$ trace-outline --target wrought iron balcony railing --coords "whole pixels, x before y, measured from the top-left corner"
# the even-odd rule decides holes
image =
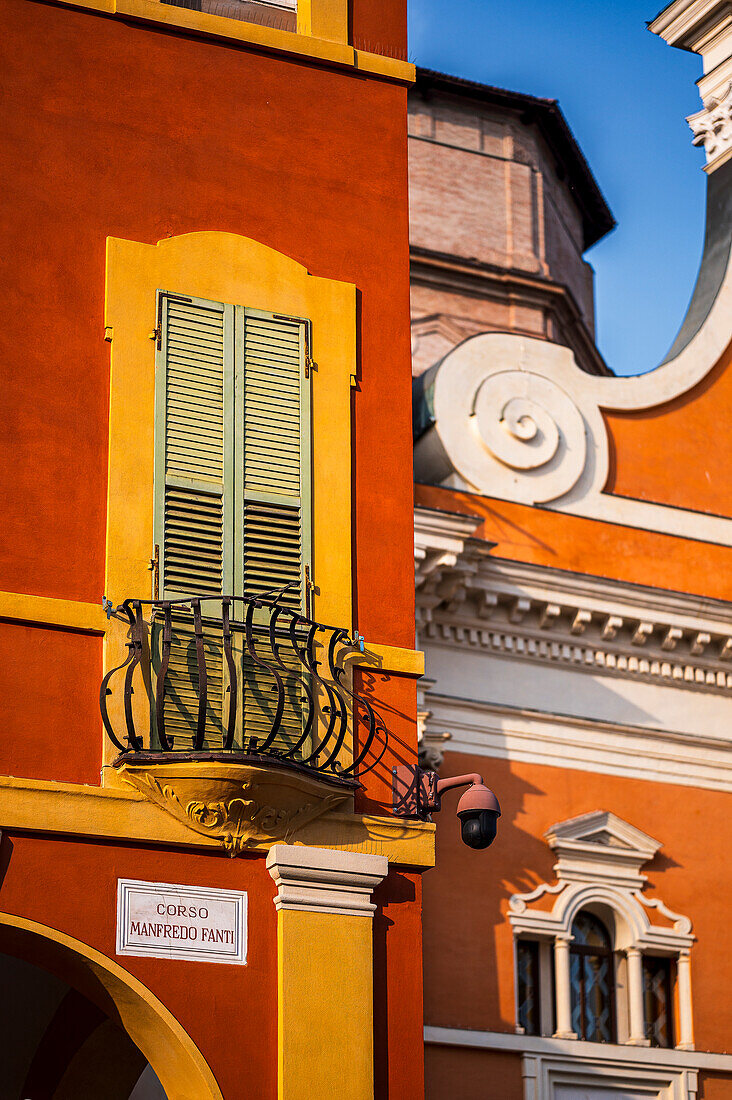
[[[276,760],[328,776],[351,780],[377,765],[386,748],[386,728],[367,698],[352,692],[345,663],[362,649],[362,638],[352,638],[345,630],[318,623],[281,603],[287,590],[255,598],[198,596],[172,600],[127,600],[107,613],[129,624],[126,660],[105,674],[100,691],[101,716],[108,738],[122,754],[149,754],[159,760],[219,757]],[[113,686],[121,686],[121,703],[109,714]],[[137,684],[146,694],[145,706],[133,700]]]

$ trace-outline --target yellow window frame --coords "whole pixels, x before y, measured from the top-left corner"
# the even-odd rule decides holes
[[[105,594],[116,604],[127,598],[151,599],[154,507],[155,339],[157,290],[162,287],[170,291],[310,319],[312,336],[312,504],[312,616],[352,632],[351,459],[351,388],[356,372],[356,288],[351,284],[313,276],[298,262],[254,240],[225,232],[202,232],[167,238],[154,245],[111,237],[107,241],[105,332],[111,348],[109,456]],[[127,633],[122,623],[111,625],[105,636],[105,671],[124,661]],[[134,703],[144,729],[146,699],[141,691]],[[105,745],[105,766],[114,758],[111,746]],[[111,768],[104,766],[105,781],[111,781]]]

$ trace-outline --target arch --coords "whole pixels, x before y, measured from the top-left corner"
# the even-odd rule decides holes
[[[641,942],[651,926],[647,916],[640,904],[626,892],[616,890],[609,886],[588,883],[565,890],[555,904],[553,914],[561,924],[566,935],[571,936],[571,927],[580,912],[585,910],[597,916],[607,927],[611,935],[613,950],[624,950]],[[612,922],[608,920],[608,913],[612,918]]]
[[[221,1091],[207,1062],[190,1037],[171,1013],[141,982],[111,959],[80,941],[55,929],[12,914],[0,913],[0,949],[44,968],[66,981],[100,1008],[126,1032],[152,1066],[168,1096],[177,1100],[224,1100]]]

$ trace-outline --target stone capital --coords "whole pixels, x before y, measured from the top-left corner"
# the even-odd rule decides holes
[[[388,874],[388,859],[381,856],[296,845],[276,844],[270,850],[265,864],[278,888],[274,901],[277,910],[295,910],[372,917],[375,906],[371,900],[372,892]]]

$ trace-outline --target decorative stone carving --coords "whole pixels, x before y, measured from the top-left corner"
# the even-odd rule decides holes
[[[255,766],[236,762],[192,761],[166,764],[154,763],[122,763],[118,769],[122,777],[157,805],[197,833],[216,838],[231,856],[238,855],[251,844],[291,838],[305,825],[330,810],[353,807],[353,791],[351,786],[341,786],[286,768]]]
[[[430,732],[424,734],[418,741],[418,765],[425,770],[438,771],[443,764],[446,742],[452,739],[452,733],[446,732],[436,734]]]
[[[692,143],[696,146],[704,146],[708,166],[715,165],[721,158],[726,156],[732,146],[732,82],[716,96],[704,101],[704,109],[688,117],[687,121],[693,133]]]
[[[555,825],[544,834],[559,859],[554,869],[558,880],[552,884],[541,883],[529,892],[516,894],[509,899],[509,920],[516,934],[530,933],[542,937],[571,939],[571,926],[578,912],[588,905],[601,905],[613,911],[616,926],[614,932],[615,948],[624,951],[631,947],[669,952],[689,951],[694,941],[689,918],[672,911],[659,899],[645,897],[644,890],[647,880],[640,868],[652,859],[661,846],[659,842],[609,811],[595,811]],[[666,923],[653,923],[649,918],[647,910],[656,911]],[[557,897],[549,909],[543,899],[548,895]]]
[[[528,934],[554,952],[555,970],[556,1038],[578,1038],[571,1030],[571,1008],[569,958],[573,924],[578,914],[586,908],[603,910],[614,953],[625,953],[628,968],[627,997],[630,1030],[623,1041],[629,1045],[647,1045],[644,1030],[642,951],[675,956],[679,967],[684,968],[684,981],[679,983],[680,1028],[677,1045],[690,1049],[693,1045],[691,997],[687,958],[694,941],[690,919],[669,909],[660,899],[644,897],[647,878],[640,870],[660,850],[660,843],[609,811],[594,811],[554,825],[544,835],[559,859],[555,866],[556,884],[541,883],[529,892],[514,894],[509,900],[509,920],[516,936]],[[649,918],[648,911],[658,915],[665,924]],[[556,898],[548,909],[547,895]]]
[[[417,571],[417,621],[420,637],[527,659],[569,665],[576,669],[679,685],[687,689],[728,694],[732,689],[732,671],[727,663],[732,655],[732,616],[728,603],[706,600],[704,618],[700,617],[698,598],[588,577],[581,578],[558,570],[501,560],[489,555],[490,546],[464,537],[446,561],[436,562],[427,574]],[[449,516],[441,512],[439,536],[431,534],[432,513],[419,509],[415,518],[416,535],[423,561],[439,553],[439,545],[431,551],[430,539],[447,540]],[[466,517],[456,515],[455,521],[462,526]],[[454,597],[459,586],[460,601]]]
[[[709,373],[729,341],[729,304],[732,300],[732,265],[711,302],[703,328],[670,360],[654,371],[635,377],[595,377],[580,370],[570,349],[541,339],[505,333],[484,333],[471,337],[452,350],[422,381],[418,400],[425,429],[414,447],[416,480],[578,515],[732,545],[732,520],[605,493],[610,467],[608,436],[601,410],[635,411],[655,407],[689,391]]]

